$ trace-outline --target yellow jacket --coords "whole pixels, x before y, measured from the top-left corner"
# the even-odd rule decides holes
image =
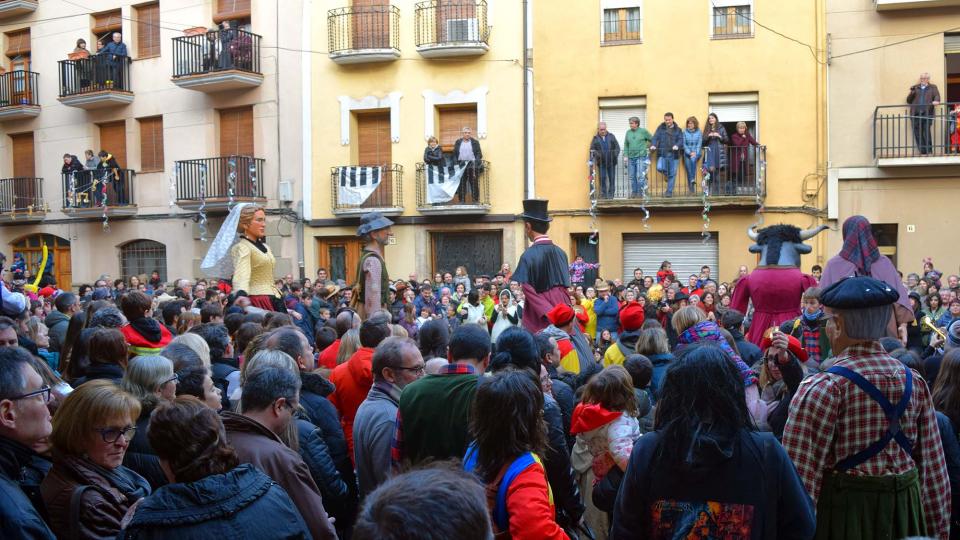
[[[231,249],[231,255],[234,264],[233,289],[237,291],[242,290],[251,296],[264,295],[280,297],[280,293],[274,283],[274,273],[275,259],[268,246],[266,253],[261,252],[254,244],[242,237]]]
[[[588,317],[588,321],[583,332],[592,339],[594,339],[596,335],[597,316],[594,310],[594,299],[582,298],[580,303],[584,308]]]

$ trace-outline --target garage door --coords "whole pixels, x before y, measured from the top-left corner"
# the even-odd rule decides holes
[[[627,234],[623,236],[624,265],[623,276],[632,276],[633,270],[638,267],[642,269],[645,275],[655,275],[664,259],[672,262],[672,269],[682,283],[686,283],[686,277],[692,274],[699,274],[701,266],[710,265],[713,275],[717,275],[718,259],[718,233],[711,233],[711,237],[705,244],[700,233],[679,233],[677,234]]]

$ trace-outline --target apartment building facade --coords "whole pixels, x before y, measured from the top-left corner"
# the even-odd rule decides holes
[[[200,276],[199,264],[231,205],[245,200],[268,207],[268,241],[278,258],[278,274],[296,272],[301,243],[296,233],[302,154],[302,65],[305,54],[300,4],[238,0],[137,2],[129,0],[86,0],[82,2],[42,2],[18,0],[0,2],[0,175],[0,251],[24,253],[31,266],[39,261],[43,243],[49,247],[58,283],[63,287],[91,282],[106,272],[112,279],[148,275],[156,269],[164,280]],[[97,154],[102,150],[114,159],[95,171],[79,167],[64,175],[64,155],[75,155],[84,163],[87,149]],[[118,32],[127,54],[110,42]],[[86,53],[78,47],[78,39],[86,42]]]

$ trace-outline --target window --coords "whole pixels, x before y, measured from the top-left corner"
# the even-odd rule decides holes
[[[113,156],[121,168],[127,167],[126,142],[126,134],[125,121],[121,121],[99,124],[100,140],[100,150],[105,151]]]
[[[895,267],[897,263],[898,231],[898,224],[885,224],[871,223],[871,230],[877,242],[880,254],[887,256]]]
[[[32,132],[11,135],[13,159],[12,164],[14,178],[31,178],[35,177],[34,135]]]
[[[709,112],[716,114],[719,121],[724,127],[729,135],[733,134],[736,130],[736,124],[741,121],[745,122],[749,131],[759,140],[758,127],[759,114],[758,109],[758,93],[746,92],[744,93],[722,94],[714,94],[709,96]],[[702,127],[706,121],[705,117],[700,122]]]
[[[467,106],[458,106],[439,109],[439,132],[438,139],[442,149],[445,152],[452,152],[456,140],[462,136],[462,129],[467,126],[471,129],[473,138],[477,138],[477,109],[475,103]]]
[[[637,0],[603,0],[601,7],[601,43],[606,44],[629,43],[639,43],[642,38],[642,4]]]
[[[158,2],[137,6],[135,10],[137,20],[136,24],[137,52],[138,58],[146,58],[160,56],[160,6]]]
[[[10,71],[30,71],[31,39],[30,28],[6,33],[7,45],[4,55],[8,58]]]
[[[147,278],[154,270],[159,272],[161,281],[167,281],[166,266],[166,249],[164,244],[150,240],[136,240],[120,246],[120,269],[121,277],[126,280],[135,275],[142,279]]]
[[[752,5],[741,0],[712,0],[712,16],[711,27],[712,37],[717,38],[742,37],[752,37],[753,33],[752,18]]]
[[[141,172],[150,172],[163,171],[164,165],[163,120],[161,116],[139,119],[140,131],[141,167]]]
[[[226,20],[234,20],[248,23],[251,16],[251,0],[216,0],[216,12],[213,20],[218,24]]]
[[[254,157],[253,117],[253,108],[250,106],[230,109],[219,110],[220,122],[220,157],[235,156],[233,155]]]
[[[624,136],[629,127],[629,118],[636,117],[640,119],[640,127],[648,129],[644,97],[625,97],[623,98],[600,98],[599,103],[599,121],[606,122],[608,132],[613,134],[622,146],[624,142]]]
[[[100,46],[106,45],[111,39],[112,32],[122,32],[122,19],[120,8],[106,12],[99,13],[93,15],[93,25],[92,30],[98,42],[98,47],[92,47],[91,53],[96,53]]]
[[[445,232],[431,232],[432,244],[432,273],[447,271],[451,272],[458,266],[465,265],[471,277],[478,276],[484,274],[491,276],[495,275],[499,270],[503,261],[502,238],[502,230],[491,231]]]

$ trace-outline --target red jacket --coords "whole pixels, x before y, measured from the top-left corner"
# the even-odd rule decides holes
[[[348,445],[350,456],[353,456],[353,437],[352,428],[356,413],[360,405],[366,398],[373,383],[372,364],[373,348],[361,347],[343,364],[336,366],[330,375],[329,380],[337,387],[328,398],[338,410],[343,429]]]
[[[320,353],[318,359],[318,366],[330,369],[333,369],[337,366],[336,361],[338,354],[341,340],[338,338]]]
[[[521,472],[510,485],[507,491],[507,510],[509,518],[509,531],[498,531],[498,533],[506,532],[505,537],[515,540],[528,539],[532,540],[567,539],[567,536],[555,520],[555,509],[543,466],[539,463],[535,462]]]

